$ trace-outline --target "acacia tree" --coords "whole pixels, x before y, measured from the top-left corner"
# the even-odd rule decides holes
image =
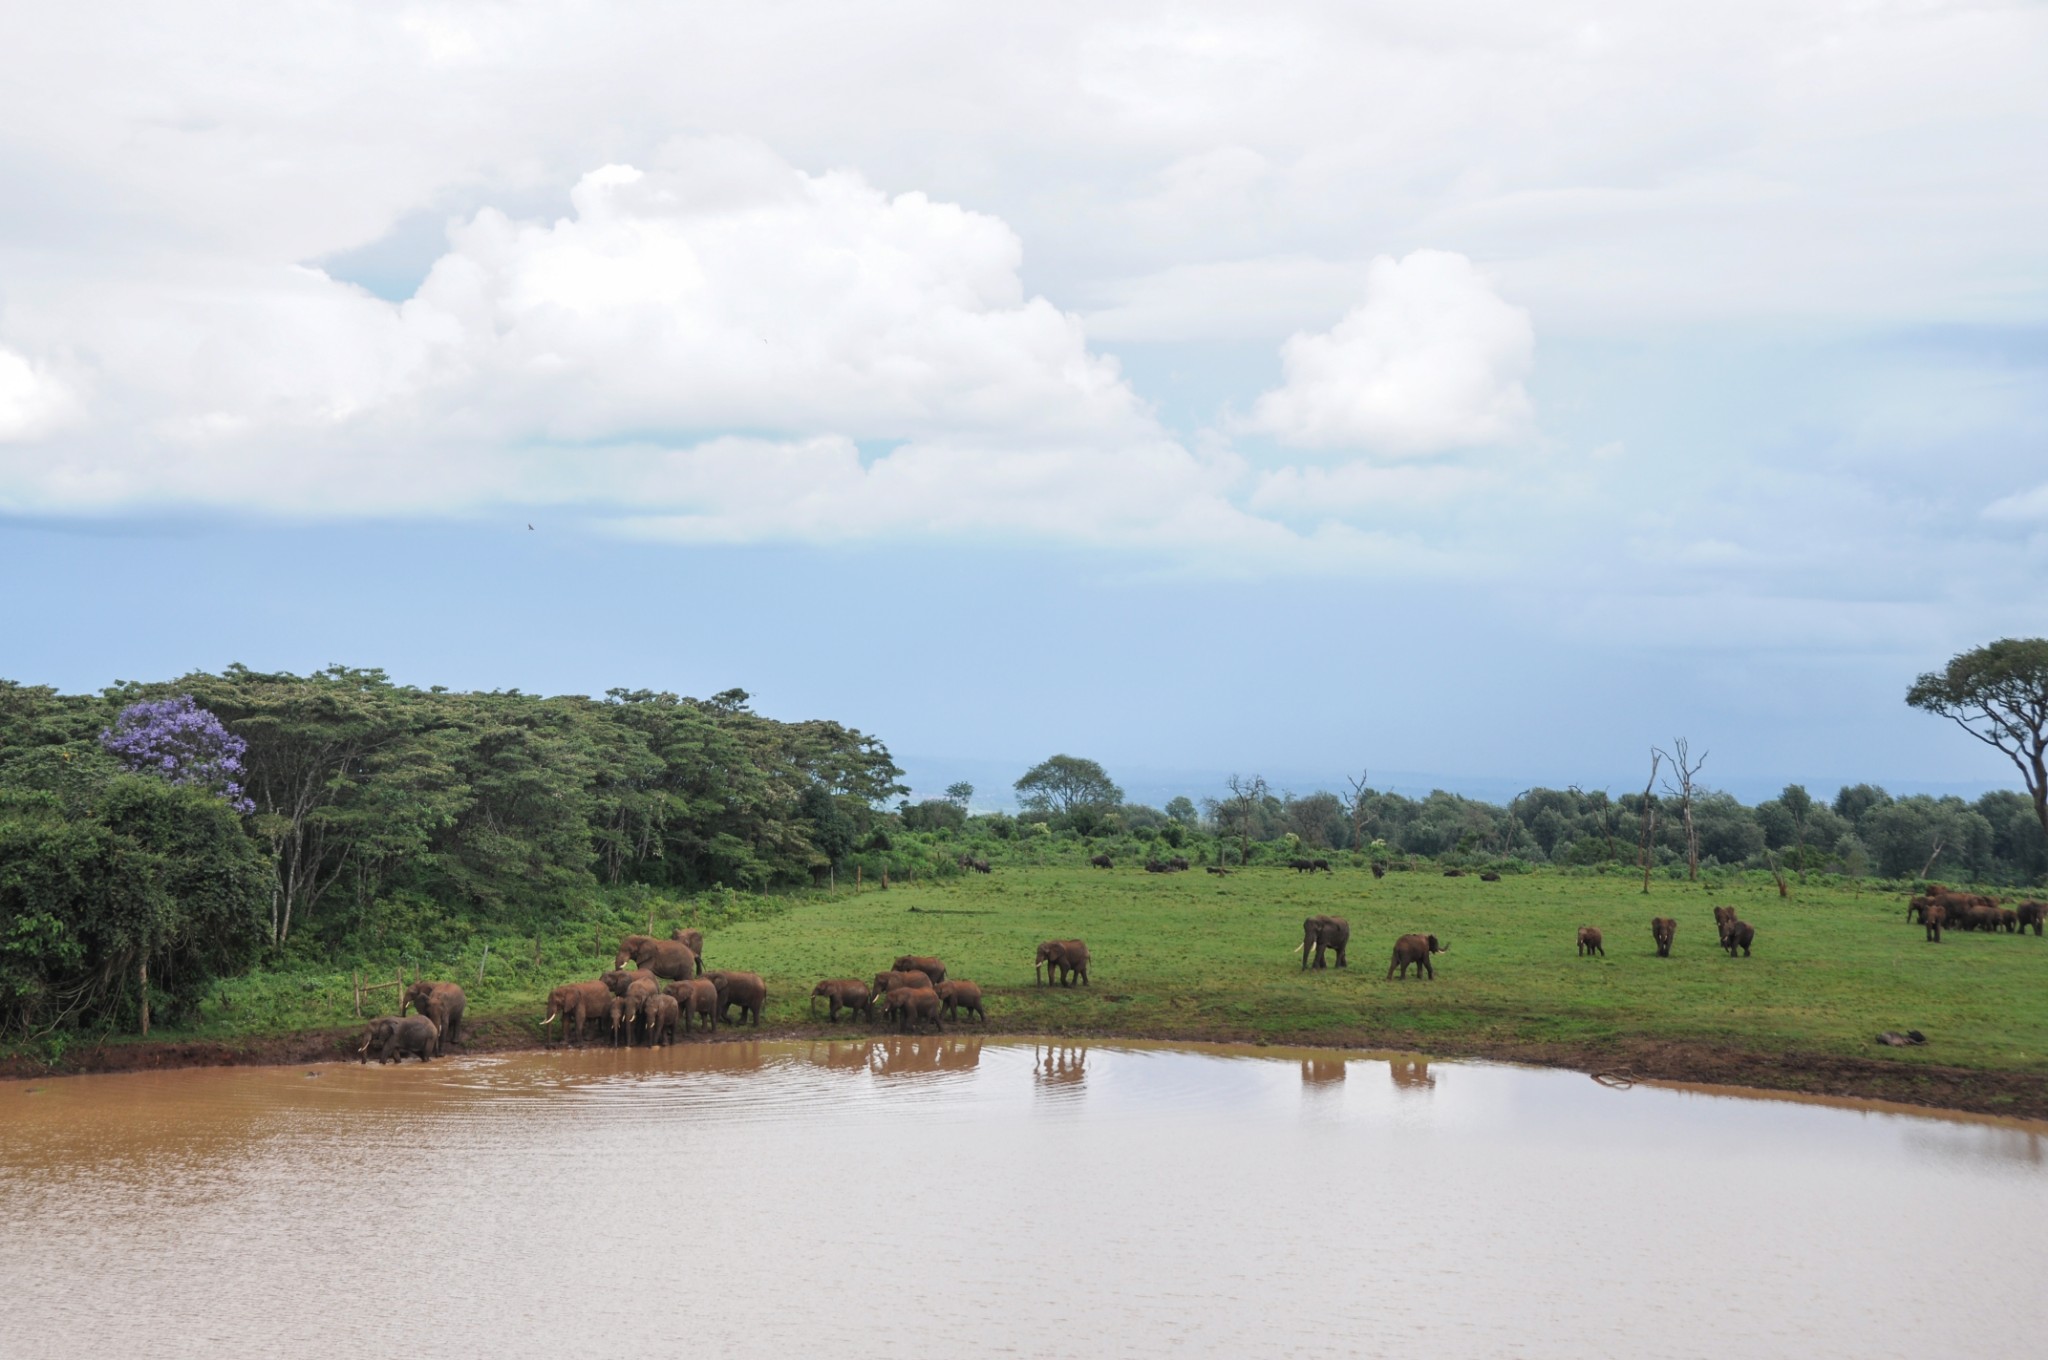
[[[2004,753],[2020,771],[2044,834],[2048,836],[2048,639],[2005,639],[1953,656],[1944,670],[1920,675],[1905,696],[1909,705],[1950,719],[1976,739]]]
[[[1068,817],[1109,811],[1123,802],[1123,791],[1110,778],[1100,764],[1092,760],[1060,754],[1049,758],[1025,773],[1013,784],[1021,807],[1030,812]]]

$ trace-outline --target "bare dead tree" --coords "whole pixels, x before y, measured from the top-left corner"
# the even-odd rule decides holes
[[[1234,821],[1240,844],[1240,865],[1248,865],[1249,842],[1257,815],[1269,793],[1268,786],[1262,777],[1255,775],[1247,777],[1233,773],[1225,783],[1232,796],[1224,805]]]
[[[1363,769],[1360,776],[1355,779],[1346,778],[1351,791],[1350,817],[1353,835],[1352,847],[1355,852],[1365,849],[1364,828],[1372,819],[1367,800],[1369,775],[1369,767]]]
[[[1789,888],[1779,866],[1775,853],[1766,851],[1766,856],[1768,864],[1781,898],[1789,898]]]
[[[1937,832],[1933,840],[1931,853],[1924,865],[1919,877],[1923,881],[1928,878],[1935,863],[1945,848],[1943,837]]]
[[[1697,881],[1699,855],[1697,831],[1692,814],[1696,775],[1710,753],[1703,752],[1697,761],[1690,760],[1688,742],[1684,737],[1674,740],[1674,753],[1661,753],[1673,766],[1677,782],[1675,788],[1669,777],[1665,783],[1666,792],[1678,796],[1688,854],[1688,880]]]
[[[1659,766],[1665,755],[1660,749],[1652,747],[1652,763],[1641,804],[1641,825],[1639,859],[1643,874],[1642,893],[1649,894],[1652,863],[1652,851],[1655,817],[1654,789]]]

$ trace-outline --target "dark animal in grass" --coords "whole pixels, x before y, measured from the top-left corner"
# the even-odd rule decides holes
[[[1936,902],[1927,904],[1922,918],[1925,929],[1925,937],[1928,942],[1940,943],[1942,930],[1947,921],[1947,909],[1940,903]]]
[[[1288,866],[1299,873],[1311,872],[1313,868],[1313,861],[1306,858],[1295,858],[1288,861]]]
[[[1089,970],[1090,958],[1087,946],[1081,940],[1072,939],[1060,941],[1045,941],[1038,946],[1034,966],[1034,978],[1036,984],[1041,966],[1045,969],[1044,977],[1047,982],[1057,981],[1061,986],[1071,986],[1077,975],[1082,985],[1089,985]]]
[[[1425,976],[1433,981],[1434,973],[1430,955],[1447,951],[1448,946],[1440,943],[1435,935],[1406,934],[1395,942],[1387,978],[1394,979],[1398,968],[1400,978],[1406,979],[1408,967],[1417,966],[1418,976]]]
[[[1916,920],[1924,923],[1927,909],[1934,904],[1934,900],[1931,896],[1919,895],[1910,898],[1906,911],[1906,919],[1910,923]]]
[[[548,1015],[542,1022],[543,1028],[559,1019],[563,1022],[565,1043],[573,1030],[576,1043],[584,1042],[586,1026],[593,1022],[608,1023],[610,1002],[615,998],[608,985],[602,979],[562,985],[551,990],[548,1000]]]
[[[1375,861],[1370,866],[1373,877],[1377,880],[1382,879],[1386,872],[1386,866],[1383,862]]]
[[[706,977],[700,977],[690,982],[671,982],[664,992],[679,1003],[682,1032],[686,1035],[690,1032],[692,1016],[700,1018],[704,1029],[715,1032],[720,1016],[719,1000],[716,985]]]
[[[449,1042],[461,1043],[460,1025],[466,1004],[466,997],[461,987],[451,982],[417,981],[405,990],[399,1013],[404,1014],[408,1007],[433,1021],[439,1034],[435,1052],[438,1057]]]
[[[423,1015],[381,1017],[370,1022],[363,1044],[359,1048],[359,1062],[368,1063],[373,1047],[378,1062],[401,1062],[408,1054],[427,1062],[438,1049],[440,1034],[432,1019]]]
[[[2019,933],[2023,933],[2030,925],[2037,937],[2042,937],[2044,918],[2048,918],[2048,905],[2038,901],[2029,901],[2018,904],[2015,909],[2017,917]]]
[[[664,993],[648,999],[643,1016],[643,1031],[645,1042],[650,1046],[673,1043],[681,1014],[680,1005],[674,996]]]
[[[972,860],[969,866],[976,872],[986,875],[992,873],[991,865],[987,859],[977,858]]]
[[[1586,926],[1578,928],[1577,937],[1577,951],[1580,956],[1604,955],[1603,937],[1600,929]]]
[[[829,979],[818,982],[811,995],[811,1010],[815,1014],[818,999],[825,998],[829,1004],[828,1021],[835,1024],[839,1011],[843,1008],[859,1014],[864,1018],[872,1020],[873,993],[867,984],[857,979]]]
[[[1148,859],[1143,866],[1144,871],[1148,873],[1159,874],[1167,873],[1171,871],[1165,862],[1154,859]]]
[[[1738,919],[1728,923],[1722,934],[1722,945],[1733,959],[1739,947],[1744,957],[1750,956],[1751,948],[1755,935],[1754,927]]]
[[[1498,872],[1489,871],[1479,875],[1481,882],[1497,882],[1501,881],[1501,876]]]
[[[957,980],[938,983],[935,990],[941,1000],[943,1017],[948,1020],[957,1020],[957,1011],[968,1010],[985,1024],[986,1016],[983,1006],[981,989],[972,981]]]
[[[1335,954],[1335,967],[1342,968],[1349,966],[1346,955],[1350,930],[1347,919],[1319,914],[1304,920],[1303,942],[1299,949],[1301,956],[1301,970],[1326,968],[1325,951]]]
[[[898,987],[890,990],[886,995],[884,1010],[885,1018],[898,1020],[901,1028],[907,1031],[912,1020],[930,1020],[935,1030],[944,1030],[941,1018],[941,1001],[935,990],[929,987],[916,988]]]
[[[1669,957],[1675,935],[1676,923],[1674,918],[1655,917],[1651,923],[1651,929],[1658,957]]]
[[[2002,928],[2009,933],[2019,933],[2020,928],[2018,910],[2011,908],[1999,908],[1998,912]]]
[[[2001,919],[1998,909],[1971,902],[1957,909],[1944,902],[1944,907],[1949,907],[1949,924],[1971,931],[1984,931],[2000,929]]]
[[[1103,869],[1114,869],[1114,863],[1111,857],[1105,853],[1099,853],[1090,857],[1088,862],[1091,866]]]
[[[1316,857],[1311,860],[1311,870],[1334,874],[1332,864],[1327,858]]]
[[[1168,868],[1172,871],[1187,871],[1191,866],[1189,860],[1183,856],[1174,856],[1167,861]]]
[[[704,942],[702,930],[678,928],[670,936],[671,940],[682,944],[690,950],[695,957],[698,969],[701,973],[704,965]]]
[[[696,953],[678,940],[659,940],[643,935],[622,936],[613,966],[615,970],[622,968],[629,959],[640,968],[666,980],[691,980],[699,971]]]
[[[1207,865],[1204,870],[1209,874],[1219,876],[1228,876],[1232,872],[1230,869],[1216,865]]]
[[[1459,869],[1448,869],[1443,871],[1442,877],[1463,877],[1464,871]]]
[[[891,965],[892,969],[899,972],[910,971],[923,971],[934,985],[946,980],[946,969],[942,960],[933,956],[917,956],[906,955],[897,957]]]
[[[716,991],[718,1018],[723,1022],[737,1024],[726,1015],[729,1008],[738,1007],[741,1021],[750,1018],[753,1025],[758,1027],[766,997],[765,983],[759,975],[751,972],[712,970],[704,975],[713,984]]]
[[[1736,920],[1736,912],[1733,907],[1717,906],[1712,909],[1718,935],[1724,933],[1726,926]]]

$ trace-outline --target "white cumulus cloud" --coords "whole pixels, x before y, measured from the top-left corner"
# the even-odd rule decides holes
[[[1240,427],[1298,446],[1357,449],[1399,459],[1509,441],[1528,430],[1532,409],[1523,383],[1533,363],[1534,332],[1526,312],[1502,299],[1463,254],[1421,249],[1399,259],[1377,257],[1368,269],[1364,300],[1327,332],[1295,334],[1283,346],[1283,384],[1261,395]]]

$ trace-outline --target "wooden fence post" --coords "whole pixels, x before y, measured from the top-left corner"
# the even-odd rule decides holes
[[[480,960],[477,978],[479,987],[483,984],[490,948],[487,941]]]
[[[148,1037],[150,1022],[150,1012],[148,970],[146,955],[140,964],[139,979],[141,994],[141,1033],[143,1037]]]

